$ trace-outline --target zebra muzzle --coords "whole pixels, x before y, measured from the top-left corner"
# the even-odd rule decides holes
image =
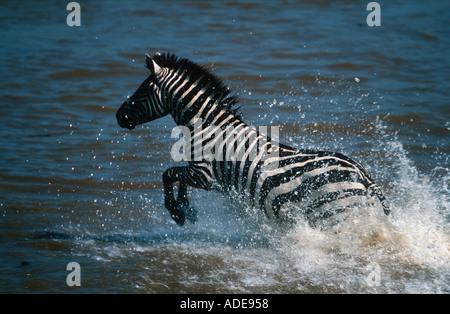
[[[134,129],[137,123],[132,118],[130,115],[121,113],[118,112],[116,115],[117,120],[120,127],[129,129],[130,130]]]

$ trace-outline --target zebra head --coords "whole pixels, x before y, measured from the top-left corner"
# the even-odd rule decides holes
[[[162,100],[163,99],[160,88],[158,83],[158,79],[162,73],[162,69],[153,58],[146,54],[146,66],[150,71],[150,75],[141,85],[132,96],[127,99],[121,106],[117,112],[116,117],[119,125],[124,128],[134,129],[136,125],[142,124],[164,116],[170,112]],[[158,52],[155,56],[160,56]]]

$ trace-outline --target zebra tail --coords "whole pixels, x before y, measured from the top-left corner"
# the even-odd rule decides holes
[[[382,205],[385,215],[389,215],[391,212],[388,202],[382,191],[380,187],[375,184],[372,184],[368,189],[369,191],[371,196],[376,196],[379,200]]]

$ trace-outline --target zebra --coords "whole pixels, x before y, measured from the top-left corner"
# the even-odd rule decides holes
[[[340,153],[335,152],[298,149],[277,142],[266,136],[265,148],[267,153],[277,152],[276,156],[263,159],[259,149],[251,159],[249,151],[265,137],[259,131],[243,122],[236,96],[230,96],[230,90],[221,80],[210,71],[188,59],[178,57],[171,53],[157,53],[153,56],[145,55],[145,65],[151,73],[134,94],[123,103],[115,115],[120,127],[132,130],[138,125],[149,122],[170,114],[178,126],[186,128],[192,135],[190,146],[191,157],[200,148],[210,145],[218,150],[208,157],[187,159],[187,165],[171,167],[164,171],[162,178],[164,190],[164,204],[171,217],[181,227],[187,220],[195,223],[197,212],[190,206],[187,195],[188,186],[206,190],[217,188],[229,193],[233,191],[248,201],[253,208],[260,208],[269,219],[280,220],[285,214],[285,208],[295,207],[304,215],[313,227],[317,222],[341,212],[358,202],[379,199],[385,214],[389,215],[390,211],[387,201],[380,188],[371,178],[367,170],[357,161]],[[224,155],[231,145],[238,150],[243,158],[216,158],[220,154]],[[223,141],[230,127],[245,135],[230,141]],[[201,137],[194,132],[194,124],[200,120],[202,124]],[[174,194],[175,183],[179,183],[177,198]],[[207,129],[216,131],[208,133]],[[276,167],[265,167],[270,164]]]

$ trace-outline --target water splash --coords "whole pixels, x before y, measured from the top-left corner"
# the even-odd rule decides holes
[[[375,168],[375,175],[381,180],[392,207],[392,216],[385,216],[379,204],[362,206],[352,210],[343,222],[326,229],[311,228],[302,218],[292,227],[288,229],[272,223],[254,209],[246,208],[237,200],[230,200],[216,193],[193,190],[191,196],[191,204],[199,210],[198,223],[180,228],[174,224],[162,208],[155,209],[150,199],[142,199],[142,211],[153,209],[148,215],[149,227],[139,226],[135,236],[102,236],[102,242],[94,241],[83,244],[95,246],[97,261],[131,260],[136,263],[137,277],[133,282],[134,288],[147,292],[230,292],[253,293],[265,292],[296,293],[322,292],[343,293],[444,293],[450,292],[449,275],[450,245],[448,227],[448,186],[450,174],[447,168],[437,167],[428,174],[421,173],[410,158],[402,143],[378,119],[375,123],[378,139],[372,149],[374,153],[383,152],[383,165]]]
[[[314,272],[313,279],[319,283],[326,279],[317,271],[326,271],[328,284],[347,292],[424,292],[449,292],[448,277],[450,273],[450,244],[448,222],[448,188],[449,172],[447,168],[437,167],[428,175],[421,174],[414,165],[400,141],[394,136],[382,131],[377,148],[385,152],[385,165],[382,172],[378,174],[384,179],[389,181],[385,188],[392,207],[392,217],[385,217],[377,206],[367,206],[354,209],[346,221],[327,230],[312,229],[304,222],[299,223],[288,235],[295,243],[292,253],[300,270]],[[380,285],[373,287],[367,281],[368,276],[367,267],[374,263],[379,266]],[[385,129],[378,120],[377,127],[381,130]]]

